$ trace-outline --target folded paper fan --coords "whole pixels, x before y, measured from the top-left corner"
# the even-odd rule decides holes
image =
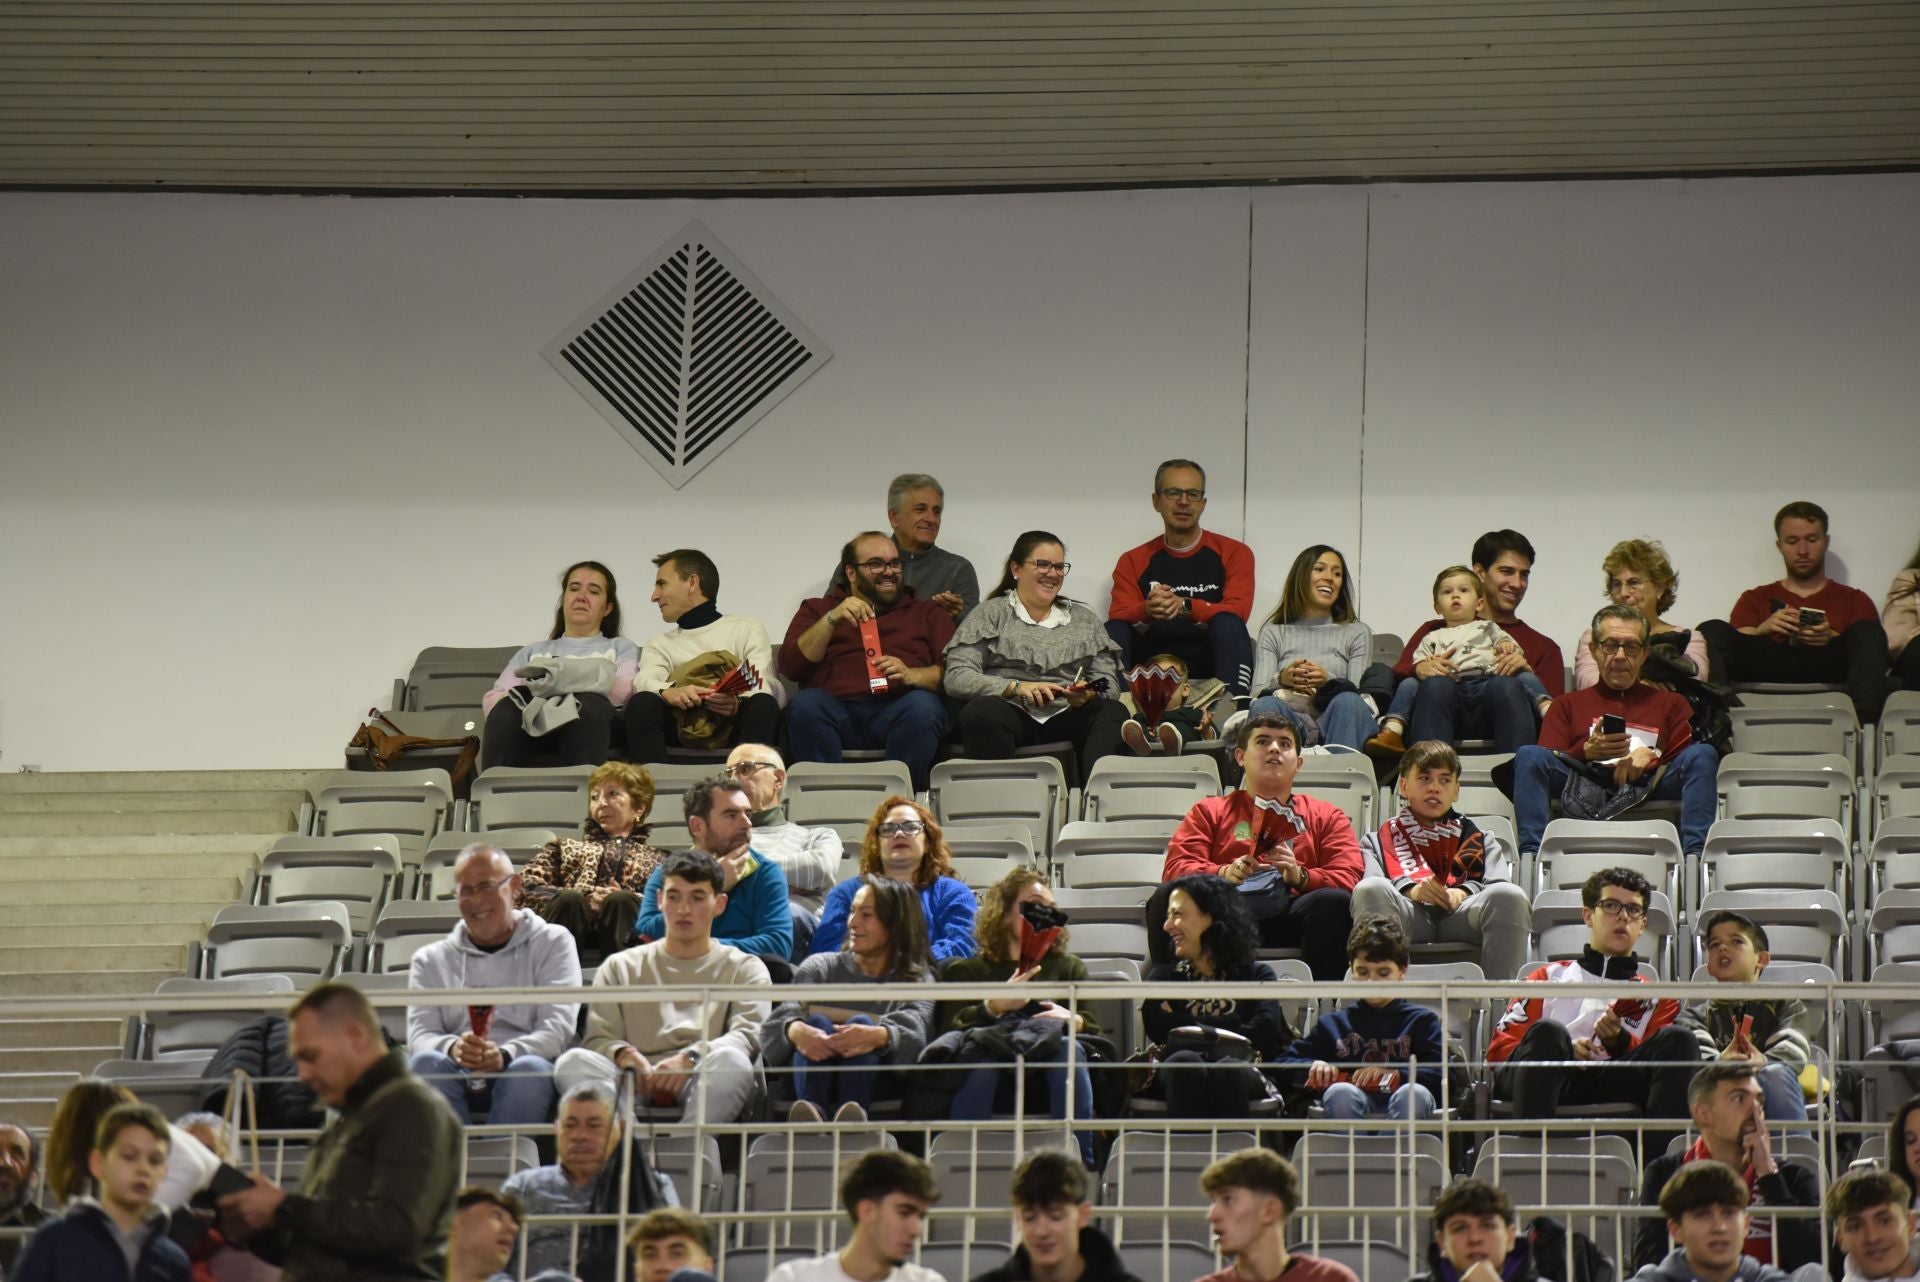
[[[1141,717],[1150,729],[1160,722],[1183,680],[1177,670],[1165,665],[1137,665],[1126,673],[1130,692]]]

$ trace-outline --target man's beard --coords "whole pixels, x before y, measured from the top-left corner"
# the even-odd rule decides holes
[[[858,594],[873,604],[881,606],[890,606],[898,600],[901,588],[897,581],[891,589],[891,595],[885,595],[880,587],[864,571],[856,570],[856,579],[855,588]]]

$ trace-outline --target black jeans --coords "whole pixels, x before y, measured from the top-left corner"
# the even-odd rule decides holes
[[[576,695],[580,715],[576,720],[536,738],[523,729],[521,708],[510,698],[499,699],[486,718],[481,757],[482,769],[503,765],[508,767],[589,765],[597,766],[609,759],[615,712],[607,696],[591,693]]]
[[[1813,647],[1776,643],[1771,637],[1743,634],[1724,620],[1708,620],[1698,627],[1708,644],[1710,679],[1720,683],[1752,682],[1844,684],[1862,724],[1877,720],[1887,693],[1888,642],[1883,626],[1877,618],[1859,620],[1825,646]]]
[[[635,763],[658,763],[666,760],[668,746],[681,746],[671,710],[659,693],[635,691],[627,702],[624,713],[628,761]],[[771,694],[757,693],[742,697],[734,719],[729,744],[752,743],[775,746],[779,716],[779,705]]]
[[[1904,690],[1920,690],[1920,638],[1909,642],[1892,668],[1893,679],[1896,686]]]
[[[979,697],[966,701],[958,723],[967,757],[998,760],[1012,757],[1017,748],[1045,742],[1072,741],[1078,756],[1081,778],[1072,782],[1083,786],[1096,760],[1119,753],[1123,749],[1122,728],[1126,719],[1125,707],[1112,698],[1096,697],[1078,708],[1070,708],[1038,723],[1017,702],[995,697]]]
[[[1285,912],[1258,922],[1261,945],[1275,948],[1299,948],[1315,979],[1324,982],[1339,982],[1350,969],[1345,947],[1352,928],[1350,891],[1335,887],[1324,887],[1288,898]]]
[[[565,888],[534,908],[537,914],[574,934],[582,963],[592,965],[629,946],[641,906],[641,895],[627,890],[611,891],[596,914],[589,911],[586,891]]]
[[[1121,649],[1119,666],[1123,674],[1137,661],[1144,662],[1159,653],[1173,653],[1187,663],[1191,677],[1215,677],[1226,683],[1230,692],[1241,696],[1250,693],[1255,648],[1246,622],[1236,615],[1222,611],[1202,624],[1184,618],[1151,622],[1140,632],[1123,620],[1108,620],[1105,630]]]
[[[1620,1059],[1576,1067],[1571,1037],[1563,1024],[1543,1018],[1530,1027],[1494,1079],[1495,1097],[1511,1100],[1516,1118],[1544,1119],[1553,1117],[1562,1103],[1629,1103],[1647,1117],[1682,1118],[1688,1116],[1687,1089],[1699,1065],[1699,1043],[1690,1030],[1673,1026],[1660,1029]],[[1649,1132],[1648,1153],[1660,1152]]]
[[[1269,1097],[1268,1080],[1252,1063],[1229,1060],[1208,1062],[1197,1051],[1183,1050],[1170,1053],[1159,1064],[1152,1090],[1166,1101],[1170,1118],[1242,1119],[1250,1116],[1254,1104]]]

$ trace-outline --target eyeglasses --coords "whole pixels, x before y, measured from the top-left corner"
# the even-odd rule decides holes
[[[1197,489],[1169,487],[1158,491],[1160,497],[1169,502],[1175,502],[1184,499],[1193,502],[1204,502],[1206,498],[1205,490]]]
[[[1610,916],[1623,916],[1630,921],[1637,921],[1645,919],[1647,915],[1646,905],[1608,898],[1601,898],[1596,905],[1599,911]]]
[[[1617,653],[1630,657],[1637,657],[1646,649],[1642,642],[1608,639],[1595,642],[1595,649],[1602,654],[1612,654]]]
[[[887,822],[878,825],[877,832],[881,837],[914,836],[921,834],[925,828],[924,824],[916,819],[907,821]]]
[[[1058,573],[1063,576],[1070,572],[1071,562],[1053,562],[1048,560],[1034,559],[1025,562],[1034,568],[1037,573],[1043,574]]]
[[[876,558],[859,563],[857,567],[871,577],[877,576],[883,573],[899,573],[903,567],[902,559],[881,560]]]
[[[479,883],[459,885],[457,889],[457,896],[462,899],[469,898],[485,897],[495,894],[508,884],[508,880],[493,880]]]
[[[749,761],[726,766],[723,771],[726,776],[743,781],[762,770],[772,770],[778,768],[771,763]]]

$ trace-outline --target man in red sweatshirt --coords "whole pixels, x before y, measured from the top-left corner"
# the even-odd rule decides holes
[[[1553,799],[1559,797],[1574,769],[1568,757],[1598,767],[1598,778],[1611,788],[1638,784],[1655,771],[1650,798],[1680,801],[1683,853],[1696,856],[1702,849],[1716,810],[1717,753],[1711,746],[1691,740],[1691,707],[1681,695],[1640,682],[1647,653],[1648,624],[1635,607],[1614,604],[1597,611],[1591,626],[1592,647],[1600,666],[1600,683],[1556,698],[1543,721],[1538,744],[1520,747],[1514,762],[1514,799],[1519,845],[1523,858],[1538,851]]]
[[[1709,671],[1718,682],[1844,683],[1862,724],[1877,720],[1888,691],[1889,642],[1876,604],[1870,595],[1827,578],[1828,522],[1827,512],[1817,504],[1799,500],[1781,508],[1775,518],[1776,546],[1783,560],[1784,578],[1744,591],[1726,620],[1709,620],[1699,625],[1709,648]]]
[[[1263,946],[1299,948],[1317,980],[1338,981],[1347,972],[1346,941],[1351,929],[1350,897],[1364,866],[1357,838],[1345,812],[1330,802],[1292,792],[1299,761],[1298,732],[1287,718],[1270,714],[1248,717],[1241,726],[1235,757],[1245,773],[1241,789],[1194,804],[1169,841],[1162,878],[1168,882],[1189,874],[1218,874],[1241,889],[1246,907],[1258,923]]]
[[[1204,469],[1188,459],[1162,462],[1155,475],[1152,504],[1163,523],[1163,534],[1123,554],[1114,568],[1107,630],[1120,649],[1122,670],[1157,653],[1172,652],[1187,662],[1191,676],[1219,678],[1236,694],[1248,694],[1252,677],[1253,649],[1248,623],[1254,595],[1255,563],[1251,549],[1244,543],[1200,528],[1206,500]]]

